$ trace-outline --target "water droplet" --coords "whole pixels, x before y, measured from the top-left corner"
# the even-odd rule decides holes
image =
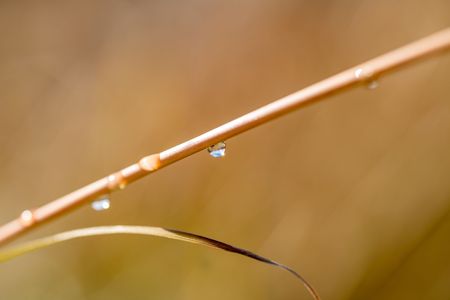
[[[379,85],[378,81],[374,80],[369,81],[366,85],[367,89],[372,90],[376,89],[376,87],[377,89]]]
[[[92,202],[91,205],[92,209],[93,209],[96,211],[101,211],[109,209],[111,205],[110,202],[109,198],[106,196],[100,198],[99,199]]]
[[[360,79],[364,78],[363,77],[364,72],[363,69],[359,68],[357,69],[356,69],[354,73],[355,77],[355,78]]]
[[[355,78],[364,83],[367,89],[372,90],[376,89],[379,85],[378,81],[376,80],[375,80],[373,72],[370,71],[362,68],[359,68],[355,70],[354,73]]]
[[[25,227],[31,226],[35,221],[34,215],[32,211],[28,210],[25,210],[21,213],[20,218],[20,223]]]
[[[207,149],[210,155],[215,158],[220,158],[225,156],[226,154],[226,145],[224,142],[220,142],[216,144],[211,146]]]
[[[127,183],[123,176],[121,172],[117,172],[107,177],[108,184],[108,188],[112,191],[118,189],[123,189],[126,187]]]

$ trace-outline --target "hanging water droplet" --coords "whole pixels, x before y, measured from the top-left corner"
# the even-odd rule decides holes
[[[378,81],[374,80],[370,81],[366,84],[367,89],[372,90],[373,90],[377,88],[378,88],[379,84]]]
[[[96,211],[101,211],[109,209],[111,205],[110,203],[110,199],[106,196],[100,198],[99,199],[92,202],[91,205],[92,209],[93,209]]]
[[[122,189],[121,190],[125,188],[127,184],[127,182],[121,172],[117,172],[113,174],[112,174],[107,177],[108,187],[110,190],[111,191],[118,189]]]
[[[363,79],[364,75],[364,70],[360,68],[359,68],[355,70],[354,73],[355,78],[360,80]]]
[[[359,68],[354,71],[354,74],[355,78],[364,83],[367,89],[372,90],[376,89],[379,85],[378,81],[373,77],[375,77],[373,73],[369,70],[363,69],[364,68]]]
[[[21,214],[19,219],[21,224],[25,227],[31,226],[36,220],[33,212],[29,210],[24,210]]]
[[[226,154],[226,145],[224,142],[220,142],[216,144],[211,146],[207,149],[210,155],[215,158],[220,158],[225,156]]]

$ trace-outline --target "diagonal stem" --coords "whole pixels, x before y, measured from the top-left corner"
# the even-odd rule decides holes
[[[450,27],[424,38],[351,68],[253,111],[190,140],[159,153],[144,157],[136,163],[79,189],[33,210],[24,210],[18,218],[7,223],[0,227],[0,245],[18,236],[42,223],[58,216],[95,199],[102,195],[110,193],[118,189],[122,189],[127,185],[146,175],[202,150],[212,145],[237,135],[297,109],[323,99],[332,94],[351,87],[355,87],[369,82],[388,72],[395,71],[405,65],[430,55],[440,53],[450,49]]]

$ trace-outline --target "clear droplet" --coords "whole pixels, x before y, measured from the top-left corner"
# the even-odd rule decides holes
[[[215,158],[220,158],[225,156],[226,154],[226,145],[224,142],[220,142],[216,144],[211,146],[207,149],[210,155]]]
[[[364,74],[364,73],[363,69],[359,68],[354,71],[355,78],[361,80],[363,78]]]
[[[372,90],[373,90],[377,88],[378,88],[379,84],[378,81],[374,80],[370,81],[366,84],[367,89]]]
[[[35,218],[33,212],[29,210],[25,210],[21,213],[20,217],[20,221],[22,225],[26,227],[30,226],[35,222]]]
[[[96,211],[101,211],[109,209],[111,205],[109,197],[105,196],[101,198],[92,202],[91,205],[92,209],[93,209]]]
[[[371,71],[365,69],[359,68],[354,71],[354,74],[355,78],[364,83],[367,89],[372,90],[378,88],[379,84],[374,75]]]
[[[121,172],[117,172],[117,173],[109,175],[107,178],[108,183],[108,187],[112,192],[112,190],[121,189],[121,190],[125,188],[127,184],[126,180],[125,180],[123,175]]]

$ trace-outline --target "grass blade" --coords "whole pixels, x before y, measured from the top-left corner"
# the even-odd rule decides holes
[[[137,226],[116,225],[114,226],[103,226],[78,229],[64,232],[38,239],[6,249],[0,252],[0,263],[1,263],[27,253],[69,240],[85,237],[102,235],[123,234],[128,234],[147,235],[168,238],[205,246],[230,252],[242,255],[267,264],[284,269],[299,279],[315,300],[321,300],[318,294],[315,290],[302,276],[292,269],[284,265],[256,254],[247,250],[230,245],[210,238],[182,231],[167,229],[161,227]]]

